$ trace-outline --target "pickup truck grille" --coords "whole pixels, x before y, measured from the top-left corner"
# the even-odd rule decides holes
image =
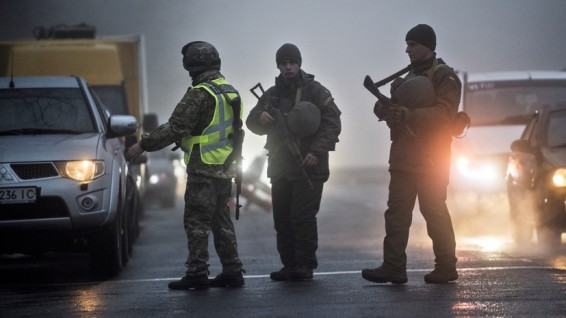
[[[46,163],[34,163],[12,164],[10,165],[11,169],[15,172],[20,179],[25,180],[46,178],[59,176],[58,172],[53,164],[53,163],[48,162]]]

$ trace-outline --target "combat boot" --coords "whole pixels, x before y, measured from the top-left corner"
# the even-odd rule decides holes
[[[293,280],[312,280],[313,278],[313,270],[312,268],[304,267],[297,267],[296,269],[292,270],[290,274],[290,278]]]
[[[436,267],[433,271],[429,273],[424,276],[424,280],[426,283],[437,284],[445,284],[449,282],[454,281],[458,279],[458,274],[455,268],[448,269],[444,268]]]
[[[374,269],[362,269],[362,277],[367,280],[372,282],[379,283],[386,283],[390,282],[394,284],[405,284],[408,280],[405,271],[395,271],[387,269],[382,266]]]
[[[209,280],[207,276],[203,274],[204,275],[185,275],[182,279],[177,281],[173,281],[168,284],[169,289],[176,290],[204,289],[207,289],[209,286]]]
[[[283,268],[278,271],[274,272],[273,271],[270,275],[270,278],[275,281],[286,281],[291,279],[291,272],[294,270],[289,267],[285,266]]]
[[[213,279],[208,280],[211,287],[240,287],[244,285],[245,283],[244,278],[242,272],[235,274],[226,274],[222,273],[218,275]]]

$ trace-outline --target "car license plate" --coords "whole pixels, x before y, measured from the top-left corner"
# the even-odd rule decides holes
[[[37,187],[19,187],[17,188],[0,188],[0,204],[34,203],[37,198]]]

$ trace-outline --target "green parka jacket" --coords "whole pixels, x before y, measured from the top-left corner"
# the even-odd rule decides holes
[[[301,69],[296,78],[290,81],[279,75],[275,81],[275,85],[266,90],[250,113],[246,120],[246,126],[252,132],[258,135],[267,135],[265,147],[268,151],[268,177],[272,179],[283,178],[290,180],[304,178],[293,156],[286,146],[282,135],[275,129],[273,125],[265,126],[260,123],[261,112],[268,111],[271,107],[279,109],[284,116],[290,111],[295,103],[297,94],[297,87],[301,87],[299,100],[311,102],[319,108],[321,115],[321,120],[319,128],[313,135],[297,139],[303,158],[309,152],[316,156],[319,162],[317,166],[305,169],[311,179],[326,181],[329,176],[329,151],[335,150],[335,145],[338,141],[338,137],[341,131],[340,111],[334,102],[331,93],[322,85],[314,79],[314,75],[308,74]]]
[[[410,108],[406,123],[415,134],[411,137],[401,125],[391,127],[391,138],[392,142],[389,157],[390,171],[398,170],[430,174],[445,178],[447,183],[449,178],[452,136],[449,129],[458,111],[461,93],[461,83],[454,70],[446,65],[442,60],[434,58],[418,66],[412,66],[405,79],[417,76],[426,76],[432,81],[435,97],[433,103],[424,107]],[[391,94],[393,103],[397,102],[395,96],[395,89],[393,88]]]

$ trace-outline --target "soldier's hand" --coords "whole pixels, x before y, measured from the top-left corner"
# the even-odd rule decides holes
[[[388,124],[403,124],[407,122],[409,114],[409,109],[403,106],[395,105],[394,107],[390,107],[388,110],[387,119],[386,119]]]
[[[128,162],[132,161],[133,160],[143,153],[144,151],[139,144],[140,143],[137,143],[133,145],[126,151],[125,157]]]
[[[274,118],[266,111],[265,111],[261,113],[260,118],[260,123],[263,125],[269,125],[273,123],[274,122]]]
[[[317,165],[319,161],[318,162],[318,158],[315,155],[311,153],[307,153],[303,160],[303,166],[308,167],[313,167]]]

